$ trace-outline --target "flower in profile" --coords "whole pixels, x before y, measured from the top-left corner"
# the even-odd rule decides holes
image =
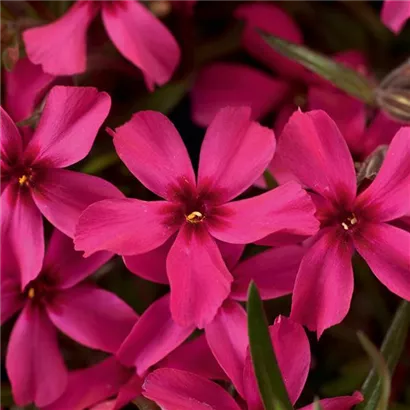
[[[23,38],[29,59],[36,64],[41,64],[45,72],[56,75],[72,75],[84,72],[86,68],[86,37],[89,26],[99,12],[101,12],[102,20],[108,35],[121,54],[139,68],[143,73],[147,87],[152,90],[155,84],[163,85],[170,79],[180,59],[180,52],[177,42],[165,26],[143,5],[136,1],[94,1],[80,0],[75,3],[64,15],[52,23],[39,27],[31,28],[23,32]]]
[[[111,184],[97,177],[62,169],[83,159],[90,150],[98,130],[108,113],[110,106],[110,97],[105,93],[99,93],[95,88],[81,87],[64,87],[56,86],[49,93],[38,125],[31,138],[23,138],[10,116],[1,108],[1,192],[2,215],[1,225],[3,241],[7,240],[18,257],[23,288],[38,274],[41,268],[44,251],[43,226],[42,214],[56,227],[65,234],[72,237],[74,233],[74,228],[80,214],[89,204],[105,198],[122,196],[121,192]]]
[[[13,328],[9,341],[6,356],[6,367],[15,401],[19,405],[25,405],[34,402],[38,407],[42,407],[56,400],[65,390],[67,383],[67,370],[57,344],[57,328],[79,343],[91,348],[113,353],[117,350],[132,328],[138,317],[133,310],[114,294],[102,289],[91,283],[83,283],[83,280],[92,274],[112,256],[109,252],[100,252],[87,259],[73,249],[73,241],[58,230],[54,230],[46,253],[44,259],[41,272],[26,285],[22,284],[19,273],[19,265],[16,260],[16,256],[6,241],[2,240],[1,305],[1,322],[3,323],[20,310],[22,310]]]
[[[309,236],[316,232],[318,226],[314,213],[314,207],[308,194],[296,183],[290,183],[256,197],[232,201],[258,178],[272,158],[275,147],[275,139],[272,131],[250,120],[250,108],[227,108],[220,111],[208,129],[201,150],[198,174],[196,179],[190,159],[180,136],[170,121],[162,114],[148,111],[135,114],[130,121],[112,132],[117,153],[130,170],[144,185],[163,199],[150,202],[133,199],[104,200],[92,205],[81,215],[76,231],[75,243],[78,250],[84,250],[86,256],[98,250],[108,250],[125,256],[149,252],[161,246],[168,240],[173,241],[167,256],[167,274],[171,288],[171,311],[176,322],[182,325],[196,324],[199,328],[211,321],[219,307],[229,294],[233,279],[224,262],[216,241],[235,244],[245,244],[255,241],[275,232]]]
[[[279,144],[281,159],[286,166],[306,188],[312,191],[312,197],[317,207],[317,216],[321,222],[321,229],[313,238],[299,268],[293,294],[291,318],[317,331],[319,336],[327,328],[340,322],[348,312],[353,291],[353,275],[351,259],[355,249],[362,256],[378,279],[392,292],[405,299],[410,301],[410,263],[408,255],[410,247],[410,232],[398,227],[400,219],[410,215],[409,185],[410,181],[410,127],[403,127],[397,132],[388,149],[383,163],[376,177],[370,184],[368,180],[357,187],[354,164],[346,142],[333,120],[322,110],[305,113],[299,112],[294,113],[283,131]]]
[[[381,13],[381,19],[384,24],[397,35],[399,33],[410,16],[410,2],[406,0],[384,0]]]
[[[157,403],[161,407],[171,410],[186,408],[194,410],[201,410],[208,407],[217,410],[239,410],[243,407],[221,386],[198,375],[185,371],[165,368],[156,370],[146,377],[143,387],[143,395]],[[311,358],[309,344],[306,334],[301,326],[284,317],[279,316],[269,328],[272,343],[278,363],[290,400],[294,404],[301,394],[309,372]],[[225,369],[235,388],[245,402],[247,410],[262,410],[263,406],[259,393],[248,346],[246,320],[237,322],[233,321],[224,325],[231,330],[231,339],[235,342],[234,346],[225,343],[221,350],[231,361],[231,366]],[[324,399],[319,402],[322,409],[348,410],[363,400],[362,395],[357,392],[351,396],[347,396]],[[305,410],[313,410],[314,404],[301,408]],[[234,379],[230,376],[235,373],[242,376]],[[222,356],[217,355],[218,362]],[[225,340],[221,338],[221,343]]]

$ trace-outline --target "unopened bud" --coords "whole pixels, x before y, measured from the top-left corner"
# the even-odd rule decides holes
[[[396,121],[404,123],[410,123],[410,59],[387,75],[376,90],[376,100],[380,108],[389,116]]]

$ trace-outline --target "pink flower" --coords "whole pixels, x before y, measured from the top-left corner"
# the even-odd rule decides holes
[[[147,87],[152,90],[155,84],[161,85],[169,81],[180,59],[180,52],[177,42],[165,26],[145,7],[137,1],[86,1],[80,0],[75,4],[61,17],[54,22],[43,26],[26,30],[23,34],[23,38],[28,56],[33,63],[42,65],[45,72],[56,75],[72,75],[84,72],[86,68],[86,35],[91,22],[101,10],[103,23],[108,35],[121,54],[135,65],[142,70]]]
[[[391,30],[396,34],[398,34],[404,26],[405,22],[407,21],[410,16],[410,1],[406,0],[384,0],[381,15],[382,22]]]
[[[155,368],[167,367],[189,371],[207,378],[220,379],[226,379],[226,376],[211,353],[203,335],[179,346],[190,332],[183,334],[175,323],[171,324],[169,308],[169,296],[157,300],[140,318],[119,352],[120,363],[117,358],[112,357],[90,368],[72,372],[69,375],[67,388],[62,396],[43,410],[59,410],[66,407],[72,410],[81,410],[93,406],[106,410],[119,409],[142,394],[141,388],[145,378]],[[130,366],[136,365],[137,375],[133,368],[124,365],[123,359],[129,359],[132,348],[134,357]],[[129,342],[137,333],[140,338],[133,338],[137,343],[134,347]],[[161,337],[160,344],[157,337]]]
[[[56,328],[79,343],[88,347],[114,353],[128,334],[137,319],[133,310],[115,295],[90,283],[80,283],[92,274],[112,256],[106,252],[100,252],[87,259],[83,258],[79,252],[74,251],[72,240],[55,229],[49,244],[40,273],[25,286],[20,281],[19,266],[11,249],[6,241],[2,240],[1,311],[1,322],[3,323],[18,311],[22,310],[12,330],[6,355],[6,368],[11,382],[14,399],[18,405],[26,405],[34,401],[37,406],[42,407],[56,400],[65,390],[67,382],[67,370],[58,348]]]
[[[340,322],[348,312],[353,290],[353,275],[351,258],[355,249],[366,261],[377,278],[391,291],[406,300],[410,300],[410,264],[408,254],[410,247],[410,233],[395,226],[395,221],[409,214],[410,208],[409,192],[410,174],[410,127],[402,127],[392,140],[381,169],[373,182],[367,188],[357,191],[354,163],[345,140],[331,118],[324,111],[312,111],[307,113],[296,112],[285,127],[279,143],[281,158],[286,167],[308,188],[313,191],[312,196],[317,206],[317,215],[322,225],[302,260],[296,280],[293,296],[291,318],[317,331],[319,336],[327,328]]]
[[[231,395],[219,385],[193,373],[174,369],[158,369],[147,376],[143,386],[143,395],[168,410],[179,410],[185,408],[192,410],[201,410],[209,408],[216,410],[240,410],[241,408]],[[290,399],[293,404],[297,401],[304,387],[310,367],[310,352],[308,340],[302,327],[288,319],[283,317],[278,317],[273,326],[270,326],[270,334],[275,352]],[[230,340],[226,341],[224,337],[220,338],[222,353],[231,358],[231,366],[224,369],[230,377],[235,388],[245,401],[248,410],[262,410],[263,406],[259,394],[253,369],[247,341],[246,313],[245,321],[232,317],[230,321],[223,324],[226,328],[225,334],[230,333]],[[321,407],[325,410],[347,410],[363,400],[360,393],[356,392],[351,396],[320,400]],[[313,409],[313,405],[303,407],[304,410]],[[218,354],[217,358],[218,362],[223,356]],[[237,378],[232,378],[231,374],[236,374]]]
[[[197,181],[189,156],[178,133],[168,119],[159,113],[146,111],[135,114],[131,120],[113,133],[117,153],[134,175],[148,188],[165,200],[149,202],[133,199],[105,200],[91,206],[80,217],[75,239],[76,249],[85,251],[86,256],[98,250],[108,250],[123,255],[141,254],[154,250],[169,240],[173,242],[167,256],[167,273],[171,288],[171,312],[176,322],[185,326],[194,324],[201,327],[212,320],[222,303],[230,293],[230,287],[233,279],[224,262],[215,239],[229,243],[243,244],[255,241],[275,232],[309,236],[317,231],[317,222],[313,216],[314,207],[309,197],[298,184],[291,183],[257,197],[230,202],[258,178],[271,160],[275,147],[274,132],[250,120],[250,108],[226,108],[218,114],[208,129],[202,146]]]
[[[94,88],[54,87],[49,94],[41,117],[36,130],[29,141],[24,140],[16,126],[7,113],[1,107],[1,167],[2,239],[7,238],[14,252],[19,255],[17,259],[23,288],[36,277],[41,268],[44,251],[43,226],[42,214],[57,228],[69,236],[73,236],[75,224],[81,212],[90,204],[98,200],[111,197],[122,197],[121,193],[111,184],[97,177],[62,169],[83,159],[90,150],[98,130],[108,113],[110,106],[110,97],[105,93],[100,93]]]
[[[259,70],[243,64],[231,63],[214,63],[201,70],[192,89],[192,113],[194,121],[203,126],[208,125],[220,109],[226,106],[250,106],[252,110],[252,119],[259,119],[278,106],[293,94],[292,82],[306,81],[312,76],[301,66],[278,54],[270,48],[255,30],[257,28],[298,44],[302,43],[302,34],[294,21],[280,8],[271,4],[256,3],[242,5],[236,9],[236,17],[246,22],[242,38],[242,45],[249,54],[275,72],[279,74],[279,78],[271,76]]]

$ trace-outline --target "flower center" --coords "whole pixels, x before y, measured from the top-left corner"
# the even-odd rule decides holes
[[[25,297],[31,301],[37,304],[41,304],[50,300],[54,293],[55,288],[51,279],[45,274],[41,273],[39,277],[31,281],[27,286],[24,292]]]
[[[205,217],[202,213],[198,211],[195,211],[185,216],[187,222],[189,222],[193,224],[198,224],[196,223],[202,222]]]
[[[356,217],[354,213],[351,213],[341,224],[344,230],[348,231],[350,229],[355,225],[358,223],[358,219]]]
[[[19,177],[18,178],[18,182],[21,187],[25,186],[29,186],[33,178],[33,173],[31,168],[28,168],[21,173],[23,174]]]
[[[28,290],[27,295],[29,299],[33,299],[35,296],[35,289],[34,287],[30,287]]]

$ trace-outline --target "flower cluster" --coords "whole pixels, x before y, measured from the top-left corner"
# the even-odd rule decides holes
[[[19,407],[33,403],[39,408],[49,410],[119,409],[131,402],[150,400],[165,410],[260,410],[264,409],[250,353],[246,311],[243,306],[250,283],[254,281],[264,301],[291,295],[290,316],[278,315],[269,329],[273,348],[291,404],[298,402],[312,366],[310,342],[303,326],[320,338],[323,332],[344,320],[350,309],[354,288],[352,257],[359,254],[379,281],[392,293],[410,302],[410,129],[380,112],[373,113],[371,123],[366,105],[270,49],[254,28],[303,44],[301,30],[283,10],[271,4],[254,3],[237,6],[234,17],[244,22],[242,41],[245,52],[277,74],[272,75],[244,63],[214,62],[201,68],[191,88],[193,121],[206,128],[197,166],[173,123],[159,111],[140,110],[116,127],[102,129],[112,109],[111,95],[89,86],[73,86],[69,77],[87,71],[87,31],[99,12],[107,34],[119,52],[142,72],[147,89],[169,82],[180,60],[180,49],[171,32],[144,5],[136,1],[79,1],[53,23],[26,29],[22,35],[27,54],[4,76],[6,91],[1,117],[1,323],[11,323],[4,362],[14,401]],[[125,190],[76,166],[98,145],[97,133],[104,134],[124,173],[129,172],[147,189],[144,199],[125,196]],[[120,266],[119,254],[126,268],[137,277],[163,286],[140,316],[113,288],[97,282],[98,277]],[[72,343],[103,352],[102,359],[76,369],[68,367],[63,343]],[[410,11],[409,2],[384,1],[382,20],[398,33]],[[364,399],[361,392],[320,400],[322,410],[349,410]],[[373,75],[361,53],[349,50],[331,57],[369,78]],[[191,19],[193,1],[183,5],[175,2],[176,11]],[[278,112],[272,128],[258,123],[271,111]],[[278,183],[273,189],[264,176],[273,176]],[[314,403],[301,408],[314,410]],[[300,102],[302,88],[306,97]]]

